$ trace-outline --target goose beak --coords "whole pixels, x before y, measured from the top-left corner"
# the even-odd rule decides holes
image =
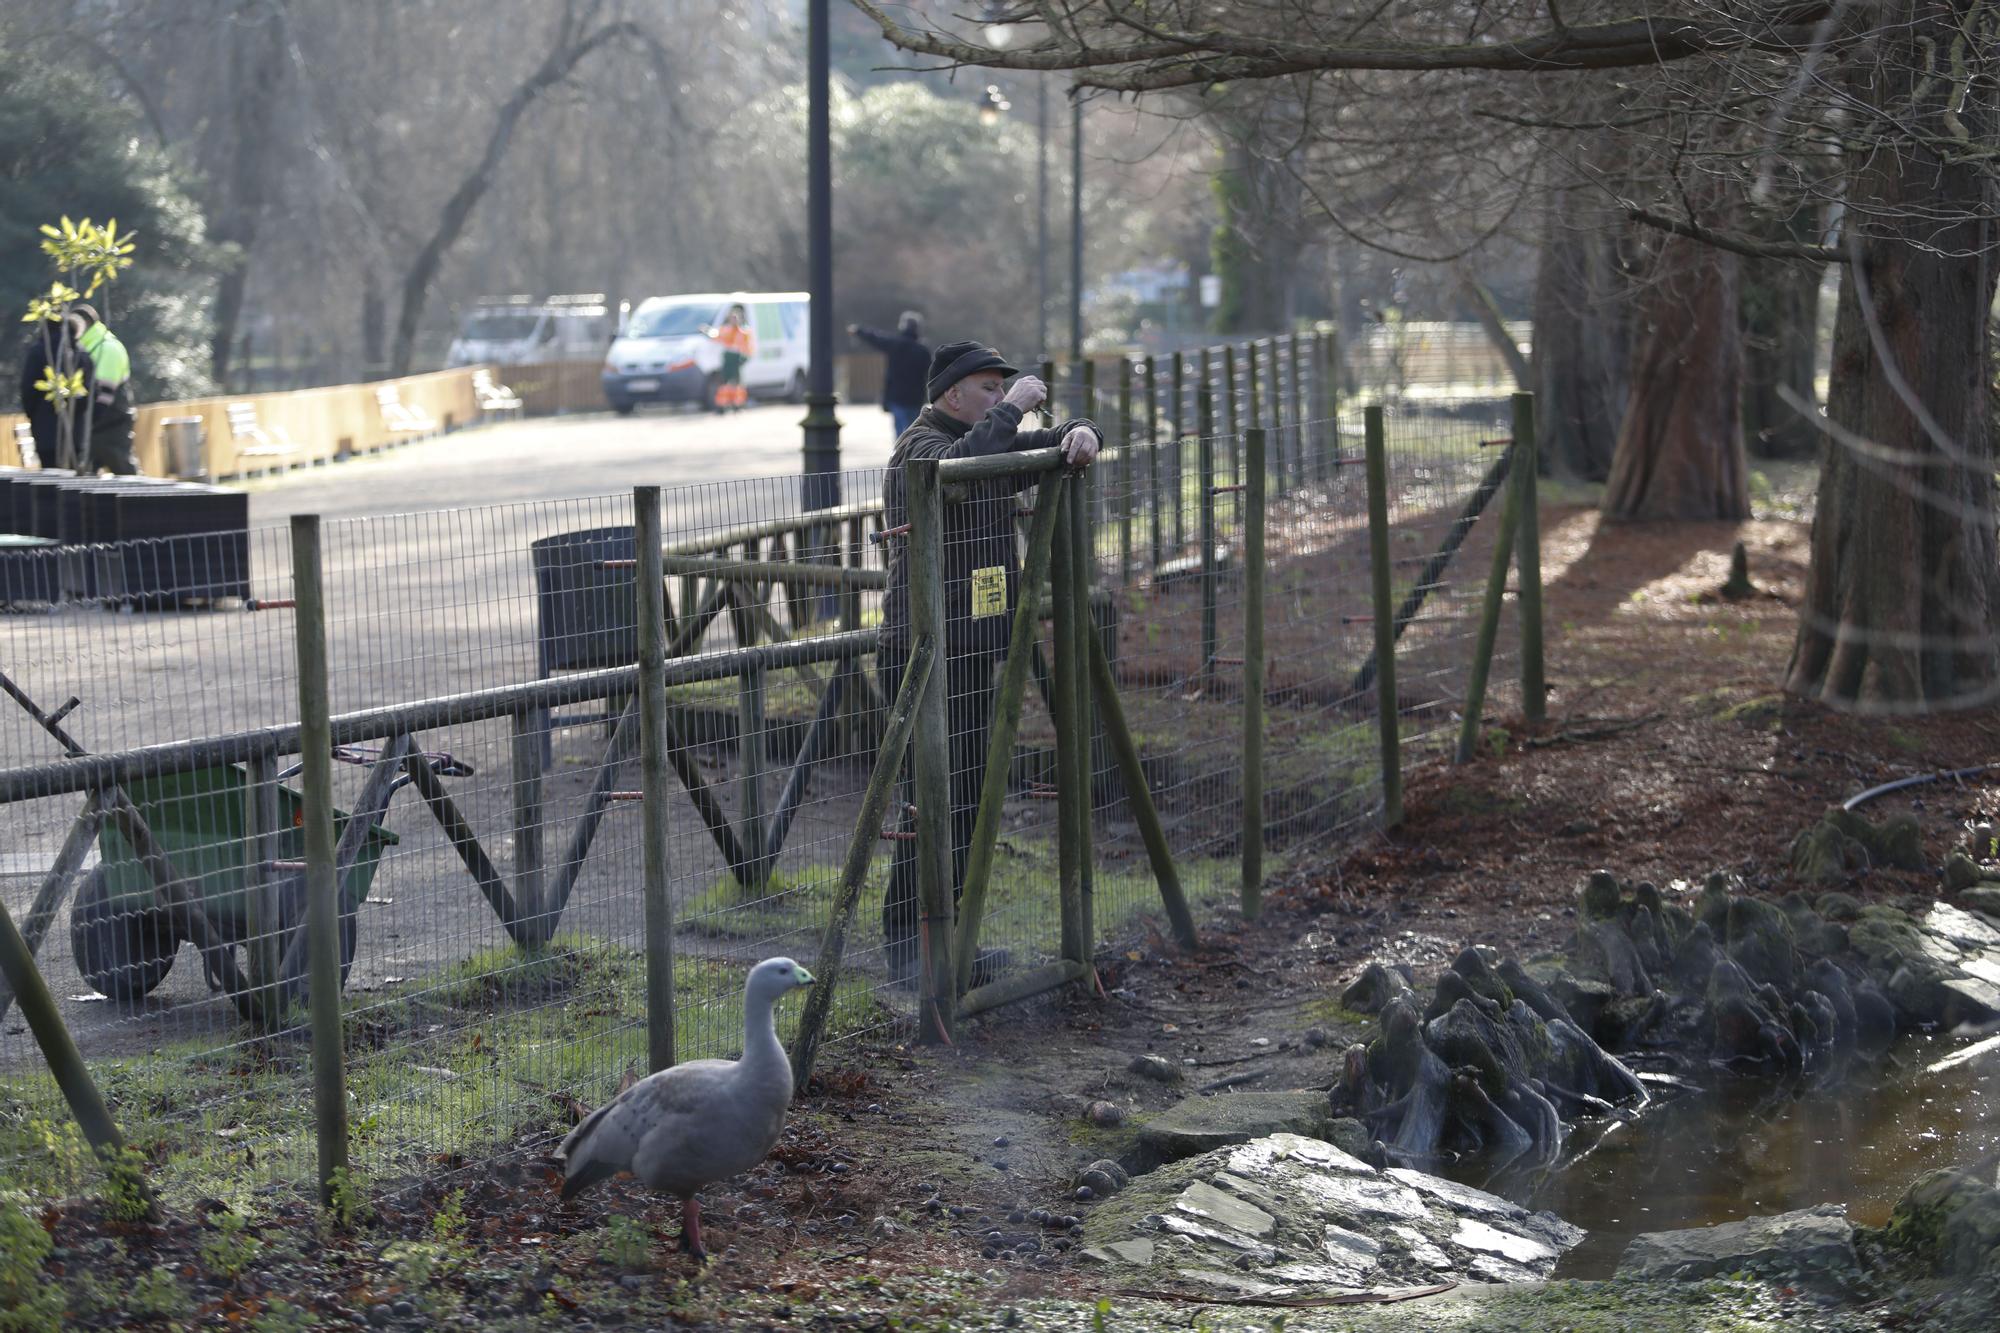
[[[815,979],[809,971],[802,967],[796,968],[795,988],[803,988],[815,984]]]

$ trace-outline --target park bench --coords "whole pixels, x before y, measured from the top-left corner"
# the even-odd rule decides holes
[[[523,400],[507,386],[496,383],[489,368],[479,367],[474,370],[472,377],[472,387],[482,414],[520,416],[524,408]]]
[[[401,402],[399,387],[392,381],[377,386],[376,395],[384,426],[392,436],[420,437],[436,433],[439,424],[427,413]]]
[[[286,466],[284,461],[299,452],[299,447],[282,428],[268,428],[260,423],[256,406],[253,402],[241,401],[227,404],[225,410],[236,458],[236,471],[247,471]]]

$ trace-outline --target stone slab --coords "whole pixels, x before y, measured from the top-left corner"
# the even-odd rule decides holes
[[[1839,1205],[1825,1205],[1773,1216],[1751,1218],[1708,1227],[1643,1234],[1632,1239],[1616,1269],[1617,1276],[1700,1279],[1741,1271],[1772,1273],[1806,1270],[1833,1272],[1855,1269],[1854,1228]]]

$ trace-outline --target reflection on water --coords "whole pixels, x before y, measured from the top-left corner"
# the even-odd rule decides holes
[[[1565,1256],[1556,1277],[1608,1278],[1632,1236],[1646,1232],[1700,1226],[1828,1203],[1845,1203],[1852,1221],[1879,1226],[1914,1176],[1932,1168],[1965,1163],[2000,1146],[2000,1042],[1935,1073],[1930,1068],[1975,1044],[1975,1038],[1916,1035],[1899,1043],[1884,1066],[1855,1070],[1831,1085],[1719,1076],[1710,1089],[1669,1095],[1632,1123],[1611,1121],[1577,1127],[1559,1166],[1482,1177],[1476,1170],[1449,1172],[1532,1207],[1549,1210],[1589,1232],[1588,1240]]]

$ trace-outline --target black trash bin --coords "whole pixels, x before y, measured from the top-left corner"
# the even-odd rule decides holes
[[[629,664],[637,660],[636,565],[636,541],[633,527],[619,526],[564,533],[532,542],[531,550],[537,594],[539,675],[545,677],[553,672]],[[629,562],[615,567],[606,567],[607,560]]]
[[[555,672],[625,665],[635,662],[638,656],[635,529],[629,525],[568,532],[534,541],[530,548],[537,595],[537,676],[545,678]],[[550,751],[549,732],[556,721],[545,713],[540,717],[545,761]],[[565,719],[563,726],[611,719],[605,712]],[[627,562],[607,567],[607,561]]]

